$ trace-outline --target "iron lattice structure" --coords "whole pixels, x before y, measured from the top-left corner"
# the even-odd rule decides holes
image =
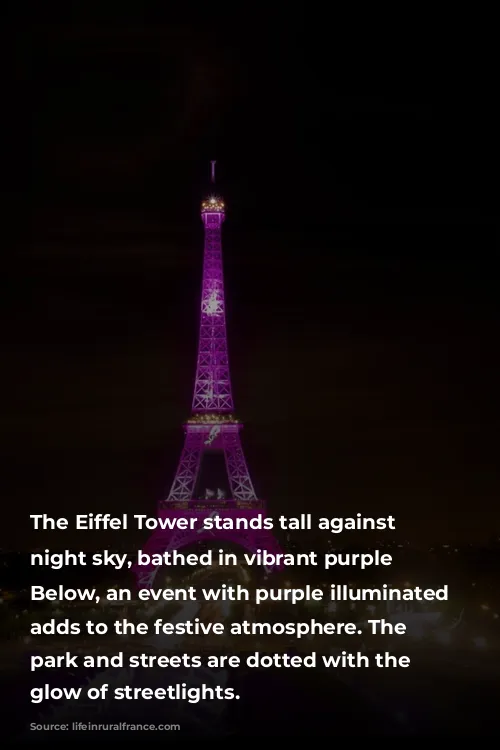
[[[240,439],[241,423],[233,415],[234,409],[228,355],[221,234],[225,213],[225,203],[220,197],[212,196],[202,202],[201,211],[205,237],[198,355],[191,417],[184,425],[185,440],[176,474],[168,495],[160,504],[158,516],[162,518],[188,517],[197,516],[197,528],[192,530],[158,529],[153,533],[143,551],[150,555],[181,548],[197,541],[217,540],[235,543],[252,553],[259,549],[275,553],[280,552],[279,545],[270,531],[260,529],[204,531],[202,522],[207,516],[262,518],[265,514],[264,503],[257,497],[247,466]],[[221,497],[214,493],[201,499],[195,495],[201,466],[206,453],[223,453],[229,488],[229,497]],[[134,568],[139,588],[151,587],[157,570],[153,564]],[[214,182],[214,162],[212,162],[212,182]]]
[[[200,330],[197,367],[192,408],[194,413],[201,412],[229,413],[233,411],[233,401],[229,370],[226,328],[222,255],[221,229],[224,218],[224,203],[213,198],[203,203],[202,216],[205,226],[205,241]]]

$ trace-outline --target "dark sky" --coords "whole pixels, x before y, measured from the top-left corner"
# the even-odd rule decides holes
[[[13,521],[2,525],[1,546],[31,545],[39,538],[26,530],[28,513],[67,514],[100,511],[152,514],[171,481],[182,445],[181,420],[189,415],[195,364],[203,233],[199,213],[210,159],[218,159],[220,185],[228,208],[224,236],[230,352],[237,412],[246,421],[245,446],[254,480],[272,514],[310,510],[327,515],[396,515],[402,535],[418,542],[438,538],[479,539],[498,529],[498,281],[495,271],[497,190],[492,191],[494,131],[486,79],[464,82],[455,68],[424,82],[415,69],[400,85],[382,78],[345,86],[356,52],[339,67],[326,42],[305,44],[299,25],[262,35],[257,45],[249,29],[235,35],[219,24],[217,33],[180,26],[106,30],[76,26],[40,27],[18,41],[15,71],[31,124],[31,181],[22,198],[30,234],[29,252],[8,252],[6,318],[12,325],[2,344],[8,393],[2,449],[7,465],[4,500]]]

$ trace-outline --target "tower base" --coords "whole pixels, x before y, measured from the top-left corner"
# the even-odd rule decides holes
[[[158,518],[159,525],[147,542],[142,551],[149,556],[174,551],[198,542],[230,542],[239,546],[246,552],[253,554],[259,550],[266,551],[275,555],[281,553],[281,549],[271,530],[261,528],[235,529],[204,529],[204,520],[215,517],[232,519],[235,526],[238,519],[254,520],[254,525],[264,526],[265,514],[256,510],[216,509],[212,507],[205,510],[191,510],[177,509],[169,511],[160,511]],[[140,566],[136,564],[133,569],[139,589],[152,587],[154,579],[159,568],[152,564]],[[281,565],[274,565],[271,569],[280,569]]]

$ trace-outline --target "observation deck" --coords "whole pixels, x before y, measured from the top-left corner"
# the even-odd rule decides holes
[[[214,196],[210,196],[202,202],[201,207],[201,211],[202,215],[211,213],[225,214],[225,204],[221,197]]]

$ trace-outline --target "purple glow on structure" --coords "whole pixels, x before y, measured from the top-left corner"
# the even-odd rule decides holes
[[[203,518],[211,514],[230,517],[262,514],[263,502],[257,498],[247,466],[240,439],[241,423],[232,416],[233,401],[229,367],[226,328],[221,233],[222,226],[225,216],[225,206],[222,198],[213,195],[202,202],[201,212],[205,233],[200,327],[197,364],[191,417],[184,426],[185,440],[176,474],[169,494],[160,504],[158,517],[199,516],[198,530],[185,531],[157,529],[144,548],[144,553],[151,554],[174,550],[198,541],[213,539],[236,543],[250,552],[260,549],[275,552],[281,551],[271,531],[237,530],[219,530],[200,533]],[[223,453],[230,490],[230,498],[214,497],[214,491],[206,502],[194,496],[203,458],[207,451]],[[139,589],[151,586],[156,572],[156,568],[135,566]],[[211,179],[215,183],[215,162],[211,162]]]
[[[180,502],[191,502],[194,498],[194,493],[203,455],[209,449],[213,451],[218,450],[224,453],[232,500],[239,502],[240,506],[259,508],[261,504],[257,497],[249,474],[240,440],[239,431],[242,427],[241,423],[233,421],[223,421],[219,418],[217,422],[191,420],[184,426],[185,432],[185,441],[175,478],[168,496],[160,507],[165,508],[171,507]]]

